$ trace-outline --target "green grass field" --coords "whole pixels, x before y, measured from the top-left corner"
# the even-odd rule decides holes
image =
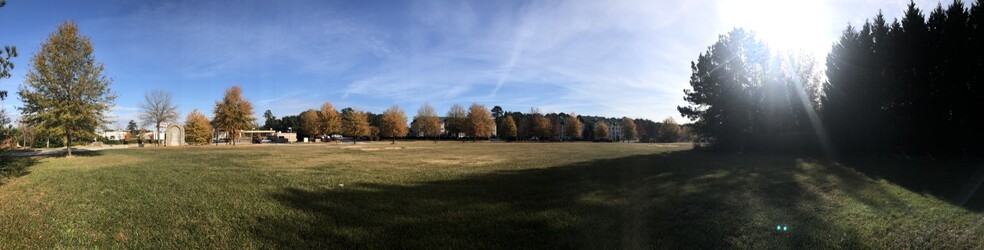
[[[0,187],[0,248],[320,248],[456,248],[587,248],[591,249],[640,248],[984,248],[984,217],[981,213],[980,194],[961,205],[950,200],[959,195],[974,171],[965,163],[924,160],[869,159],[843,165],[787,156],[758,156],[693,152],[687,144],[563,143],[502,143],[418,142],[412,143],[357,145],[255,146],[109,150],[87,153],[75,158],[38,158],[28,173]],[[777,224],[786,226],[788,231],[776,231]]]

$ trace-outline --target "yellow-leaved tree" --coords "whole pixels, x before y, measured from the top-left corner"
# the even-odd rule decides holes
[[[657,137],[659,141],[664,142],[674,142],[678,141],[683,133],[681,128],[673,118],[674,117],[668,117],[663,120],[661,125],[660,125]]]
[[[235,85],[226,90],[225,94],[222,100],[217,102],[214,112],[214,123],[217,130],[228,134],[229,141],[234,145],[239,138],[239,134],[242,130],[247,129],[253,126],[252,124],[255,119],[253,116],[253,107],[251,103],[242,97],[242,90],[239,86]]]
[[[601,140],[608,139],[609,137],[608,129],[609,129],[606,123],[607,122],[600,121],[595,125],[594,132],[594,139],[597,140]]]
[[[392,143],[395,144],[395,138],[400,137],[404,137],[408,133],[407,122],[407,118],[403,110],[398,107],[396,104],[383,112],[381,119],[379,128],[381,136],[386,137],[392,137]]]
[[[185,132],[185,141],[190,144],[199,145],[203,145],[208,144],[212,136],[212,127],[207,118],[195,108],[192,112],[187,115],[184,126]]]
[[[319,120],[319,124],[320,132],[329,137],[333,134],[341,132],[341,117],[337,110],[335,110],[330,102],[326,102],[322,104],[321,108],[318,113]]]
[[[308,109],[310,110],[305,111],[300,114],[300,126],[298,130],[302,136],[310,138],[308,140],[314,142],[314,136],[319,132],[320,128],[320,119],[319,114],[320,112],[313,109]]]
[[[511,115],[505,115],[505,117],[501,123],[498,127],[498,136],[499,136],[508,140],[513,139],[517,136],[517,127],[515,122]]]
[[[344,135],[349,136],[353,138],[353,144],[355,144],[359,137],[364,137],[369,135],[370,131],[370,127],[368,123],[368,117],[364,112],[355,110],[351,108],[347,108],[342,111],[342,131]]]
[[[575,140],[581,138],[581,134],[583,129],[583,126],[576,114],[572,112],[566,119],[564,126],[565,126],[564,131],[566,136],[570,137],[570,138]]]
[[[479,138],[483,138],[490,139],[493,133],[494,124],[494,120],[489,109],[487,109],[484,105],[473,103],[469,108],[469,110],[465,120],[465,126],[466,134],[476,140]]]
[[[538,137],[539,140],[549,140],[552,133],[552,127],[549,120],[540,112],[538,108],[531,108],[530,115],[531,118],[529,126],[530,126],[530,131],[533,136]]]
[[[637,129],[634,120],[628,117],[623,117],[621,121],[622,140],[627,141],[627,142],[632,140],[636,138]]]

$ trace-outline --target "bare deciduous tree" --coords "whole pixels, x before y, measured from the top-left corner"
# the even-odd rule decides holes
[[[414,120],[415,125],[418,130],[426,137],[431,136],[435,137],[435,144],[437,141],[437,136],[441,134],[440,119],[432,106],[425,102],[418,111],[417,115]]]
[[[464,132],[465,128],[465,121],[467,114],[467,112],[464,107],[458,104],[454,104],[449,110],[445,122],[445,129],[449,135],[451,135],[456,138],[458,137],[459,133]]]
[[[171,93],[163,90],[152,90],[145,93],[145,103],[141,105],[141,113],[139,117],[145,125],[153,125],[155,129],[154,139],[157,142],[154,144],[159,145],[161,140],[158,138],[160,133],[160,124],[166,122],[173,122],[178,118],[177,107],[171,103],[173,97]]]

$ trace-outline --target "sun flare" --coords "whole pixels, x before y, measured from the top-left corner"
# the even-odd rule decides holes
[[[735,27],[742,27],[754,31],[760,39],[767,43],[771,48],[781,51],[789,51],[804,50],[819,55],[825,54],[830,48],[832,41],[824,36],[831,27],[830,12],[827,4],[821,1],[793,1],[771,0],[731,1],[726,0],[718,3],[721,24],[728,29]]]

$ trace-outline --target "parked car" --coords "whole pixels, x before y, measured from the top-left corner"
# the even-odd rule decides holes
[[[289,141],[285,137],[281,136],[277,137],[274,137],[270,138],[271,141],[275,143],[288,143]]]

